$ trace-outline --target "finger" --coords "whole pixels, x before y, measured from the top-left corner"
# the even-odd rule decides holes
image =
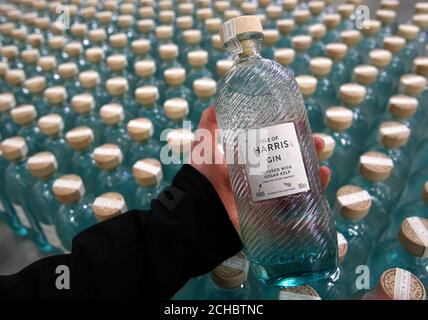
[[[199,128],[205,128],[211,130],[217,128],[216,116],[215,112],[215,108],[214,106],[210,106],[210,107],[203,111],[200,122],[199,123]]]
[[[314,137],[314,142],[318,158],[324,148],[324,140],[322,138],[315,136]]]
[[[322,188],[325,191],[327,188],[330,181],[331,175],[331,171],[328,167],[324,166],[321,166],[319,172],[320,180]]]

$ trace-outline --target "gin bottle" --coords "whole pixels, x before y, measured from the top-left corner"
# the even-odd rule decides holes
[[[225,130],[224,141],[229,174],[239,214],[241,233],[247,256],[253,266],[257,278],[265,283],[282,286],[296,286],[327,277],[336,271],[338,261],[337,238],[332,216],[319,181],[317,158],[302,96],[296,82],[289,72],[277,63],[263,58],[259,54],[263,35],[261,25],[257,17],[241,16],[223,24],[222,35],[226,49],[234,55],[234,66],[220,85],[217,100],[217,119],[220,128]],[[248,161],[242,158],[247,155]]]

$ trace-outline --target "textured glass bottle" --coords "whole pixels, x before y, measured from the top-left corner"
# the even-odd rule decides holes
[[[264,173],[248,175],[249,165],[240,164],[236,161],[228,166],[229,174],[237,205],[241,228],[241,234],[248,258],[253,265],[256,275],[262,282],[285,286],[294,286],[327,277],[337,269],[337,239],[332,216],[319,181],[317,158],[301,94],[294,79],[284,68],[275,62],[261,58],[259,52],[262,36],[262,28],[257,18],[243,16],[232,20],[222,27],[227,51],[233,52],[233,48],[239,48],[234,56],[235,64],[221,84],[217,98],[217,119],[220,128],[227,129],[224,136],[226,156],[238,161],[239,153],[237,144],[239,129],[256,129],[266,127],[270,137],[288,141],[294,149],[293,153],[283,149],[279,152],[267,153],[273,156],[297,156],[294,160],[273,164],[269,171],[281,170],[285,166],[291,166],[292,174],[282,173],[293,177],[290,182],[297,183],[294,188],[283,189],[284,181],[279,184],[264,180]],[[257,190],[258,184],[263,184],[263,190]],[[271,187],[276,194],[270,192]]]

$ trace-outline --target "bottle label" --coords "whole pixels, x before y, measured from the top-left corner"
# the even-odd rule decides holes
[[[284,291],[280,291],[278,300],[321,300],[321,298],[317,296],[314,296],[301,294],[290,292]]]
[[[55,228],[53,225],[49,225],[41,223],[40,224],[42,230],[48,241],[53,247],[58,248],[63,250],[63,247],[60,239],[59,238]]]
[[[3,204],[2,200],[0,198],[0,210],[1,212],[5,212],[6,210],[4,205]]]
[[[18,205],[19,204],[12,203],[12,205],[19,220],[21,224],[25,227],[29,229],[31,228],[31,225],[29,220],[22,206]]]
[[[240,42],[236,37],[236,29],[233,20],[230,20],[223,23],[222,27],[224,43],[227,44],[228,51],[233,55],[242,53],[243,52],[243,48]]]
[[[238,144],[240,155],[244,160],[247,178],[253,201],[258,201],[271,199],[309,191],[310,188],[300,146],[298,139],[294,122],[288,122],[258,129],[248,129],[238,134]]]
[[[424,252],[422,258],[428,258],[428,230],[423,223],[420,218],[416,217],[412,217],[407,219],[407,221],[412,229],[415,233],[416,235],[422,243],[424,247]]]
[[[353,205],[367,201],[371,200],[372,199],[369,193],[365,190],[357,192],[356,192],[341,196],[338,197],[335,205],[337,212],[341,212],[342,208],[348,206]]]
[[[394,295],[394,300],[409,300],[410,292],[411,275],[408,271],[398,268],[396,268],[395,280]]]

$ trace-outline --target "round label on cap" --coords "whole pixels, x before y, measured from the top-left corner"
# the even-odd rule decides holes
[[[281,289],[279,293],[278,299],[281,300],[321,300],[321,299],[318,294],[312,287],[308,286],[302,286],[300,287],[293,287]]]
[[[400,239],[407,251],[408,251],[414,255],[423,258],[428,258],[428,220],[418,217],[411,217],[404,220],[401,226],[400,231]]]
[[[357,221],[365,217],[368,213],[371,207],[372,199],[369,193],[365,190],[357,186],[348,185],[340,188],[337,193],[335,205],[335,209],[346,219]]]
[[[397,300],[425,300],[426,294],[425,288],[419,279],[414,275],[408,271],[400,268],[387,269],[383,274],[382,274],[378,285],[378,289],[381,295],[388,299]]]
[[[133,173],[137,182],[143,186],[148,186],[148,187],[157,185],[161,182],[163,178],[163,174],[161,164],[158,159],[148,158],[141,160],[137,161],[133,166]]]
[[[103,194],[96,198],[92,206],[95,214],[98,220],[104,221],[127,211],[127,206],[123,197],[123,196],[118,193],[112,192]]]

